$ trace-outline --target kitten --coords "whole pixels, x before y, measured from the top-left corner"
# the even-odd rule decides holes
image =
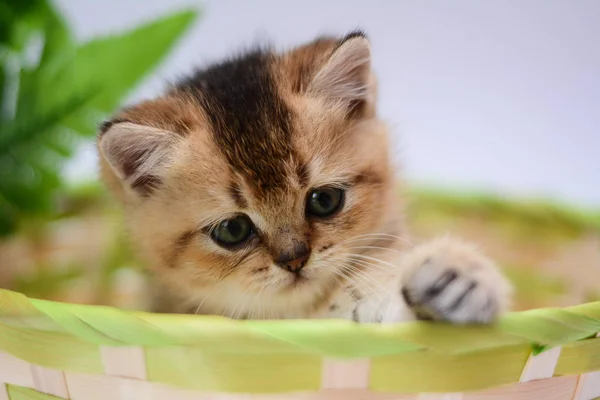
[[[370,42],[362,32],[353,32],[342,38],[321,38],[282,54],[262,47],[196,72],[162,96],[125,109],[102,126],[98,141],[103,179],[123,206],[131,236],[141,258],[151,265],[155,284],[156,311],[218,314],[235,318],[345,318],[363,322],[392,322],[421,318],[463,323],[491,323],[507,306],[511,288],[492,262],[467,243],[446,237],[415,246],[406,240],[408,233],[402,221],[402,205],[390,158],[387,127],[375,115],[376,84],[371,68]]]

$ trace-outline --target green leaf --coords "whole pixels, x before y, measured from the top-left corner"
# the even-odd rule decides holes
[[[95,134],[99,115],[113,112],[120,102],[144,76],[154,69],[196,18],[197,12],[193,11],[184,11],[145,25],[119,36],[115,36],[94,40],[85,44],[78,49],[73,68],[69,73],[68,79],[73,87],[79,87],[98,88],[100,93],[91,100],[90,106],[98,111],[98,115],[88,115],[86,121],[77,121],[69,120],[69,127],[81,129],[85,127],[89,131],[81,133]]]
[[[55,10],[48,7],[43,24],[44,38],[45,36],[44,46],[40,61],[40,65],[49,67],[53,65],[53,61],[61,58],[65,59],[65,53],[72,52],[74,55],[75,49],[75,44],[72,36],[63,18]]]
[[[82,109],[93,95],[93,92],[89,91],[87,93],[77,94],[63,102],[56,102],[50,110],[36,110],[35,114],[29,115],[29,118],[21,118],[10,121],[3,125],[0,135],[0,158],[7,149],[12,149],[16,146],[27,144],[36,139],[48,133],[54,133],[53,130],[59,127],[61,122],[72,114]],[[34,107],[33,102],[30,106]]]
[[[16,229],[17,223],[18,214],[16,209],[2,196],[2,192],[0,192],[0,238],[6,236],[11,233]]]
[[[3,91],[3,82],[18,82],[15,117],[0,119],[0,232],[5,233],[14,228],[16,222],[26,216],[33,216],[55,211],[54,195],[63,182],[60,175],[62,165],[73,153],[80,140],[78,136],[90,136],[95,133],[97,124],[117,107],[123,99],[163,58],[176,41],[195,19],[198,12],[188,11],[174,14],[121,34],[93,40],[77,46],[62,16],[45,0],[0,0],[0,23],[4,24],[0,30],[0,55],[22,60],[21,52],[25,51],[33,36],[42,32],[44,45],[37,65],[22,65],[8,76],[3,75],[8,71],[1,64],[0,87]]]
[[[33,274],[17,276],[14,285],[16,290],[23,293],[27,293],[31,296],[44,298],[56,293],[65,285],[71,281],[80,277],[84,274],[85,268],[81,266],[71,265],[65,265],[60,268],[51,268],[48,266],[42,266]]]
[[[4,45],[15,48],[20,44],[20,35],[23,29],[20,25],[25,22],[31,23],[31,18],[39,15],[39,11],[45,7],[45,1],[41,0],[0,0],[0,46]]]
[[[2,116],[3,115],[5,111],[4,107],[6,107],[5,103],[5,88],[6,76],[7,72],[3,61],[2,54],[0,54],[0,116]],[[2,121],[0,118],[0,129],[2,129]]]
[[[57,167],[65,155],[69,155],[73,150],[63,147],[65,130],[59,127],[60,122],[84,106],[89,95],[82,98],[74,97],[65,104],[56,104],[56,108],[47,114],[34,116],[29,120],[10,121],[13,123],[4,126],[0,134],[0,191],[6,201],[14,208],[29,214],[37,214],[49,212],[52,208],[52,192],[61,185],[61,181]]]
[[[42,50],[39,64],[33,67],[22,68],[19,75],[19,94],[15,119],[29,119],[36,115],[43,115],[54,112],[58,104],[64,104],[75,98],[84,99],[87,95],[90,99],[93,94],[91,89],[87,87],[74,87],[68,80],[60,81],[58,77],[73,69],[74,61],[77,49],[69,31],[61,17],[53,9],[48,9],[44,14],[43,28],[44,46]]]

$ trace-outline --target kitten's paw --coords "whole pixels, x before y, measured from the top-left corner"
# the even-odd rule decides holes
[[[402,283],[401,294],[408,305],[418,318],[445,321],[455,323],[490,323],[508,307],[509,299],[512,291],[510,285],[495,266],[493,262],[481,254],[470,244],[449,238],[441,238],[416,247],[407,257],[407,270]]]

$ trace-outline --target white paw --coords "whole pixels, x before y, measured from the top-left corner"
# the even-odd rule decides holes
[[[511,289],[509,284],[491,261],[481,254],[472,245],[449,238],[442,238],[417,247],[408,256],[408,268],[404,276],[401,292],[404,300],[418,318],[445,321],[455,323],[491,323],[508,305]]]

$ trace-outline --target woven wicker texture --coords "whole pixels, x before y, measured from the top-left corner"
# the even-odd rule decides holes
[[[0,391],[0,399],[73,399],[77,400],[144,399],[409,399],[592,399],[600,394],[600,302],[562,309],[539,309],[507,315],[494,327],[461,327],[421,322],[392,325],[361,325],[346,321],[233,321],[225,318],[150,314],[96,306],[84,306],[29,299],[18,293],[0,290],[0,381],[6,385],[6,392]]]

